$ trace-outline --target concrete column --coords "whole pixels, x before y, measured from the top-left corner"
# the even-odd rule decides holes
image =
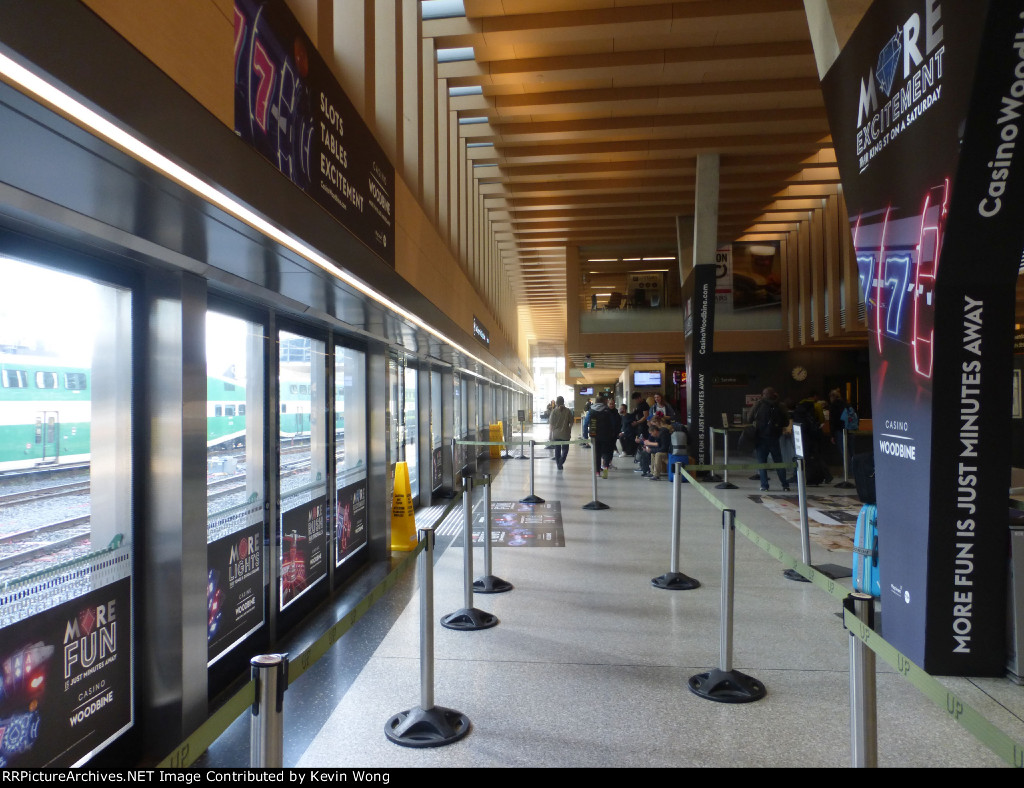
[[[694,216],[676,216],[677,242],[677,253],[680,285],[685,281],[693,267],[694,247]]]

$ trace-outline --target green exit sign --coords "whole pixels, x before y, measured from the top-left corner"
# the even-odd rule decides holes
[[[585,369],[590,368],[594,368],[595,366],[595,362],[591,361],[585,361],[583,366]]]

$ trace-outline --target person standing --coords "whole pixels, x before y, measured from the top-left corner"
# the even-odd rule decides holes
[[[620,421],[617,413],[608,407],[606,397],[600,395],[591,410],[590,433],[599,462],[595,461],[595,471],[599,473],[601,469],[606,470],[611,467],[611,462],[619,429]]]
[[[789,424],[789,414],[774,388],[766,387],[762,393],[762,397],[755,406],[751,414],[751,420],[755,426],[757,439],[755,453],[759,464],[767,463],[770,454],[776,463],[783,463],[780,439],[785,429]],[[761,491],[769,491],[768,475],[766,469],[759,469],[760,485]],[[777,472],[783,491],[789,491],[785,470],[780,467]]]
[[[571,433],[573,422],[573,416],[570,410],[564,406],[564,397],[558,396],[549,417],[549,440],[556,441],[568,441],[571,437]],[[568,444],[553,445],[555,459],[558,470],[562,470],[569,448]]]
[[[590,440],[590,425],[592,416],[591,411],[594,404],[588,399],[585,405],[584,414],[582,418],[581,436],[584,441]],[[585,442],[580,446],[587,449],[591,448],[590,444]]]

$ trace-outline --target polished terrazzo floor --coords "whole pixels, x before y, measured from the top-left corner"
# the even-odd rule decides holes
[[[593,499],[591,452],[574,446],[562,472],[544,455],[534,461],[536,495],[560,503],[566,546],[553,548],[505,547],[493,550],[493,572],[516,586],[510,593],[474,596],[474,607],[498,616],[499,625],[481,631],[454,631],[439,626],[436,619],[464,607],[464,554],[460,543],[439,536],[434,575],[434,703],[464,713],[472,725],[468,736],[438,748],[404,748],[386,739],[385,724],[395,714],[420,705],[420,601],[414,578],[400,585],[285,694],[285,765],[309,767],[844,767],[850,765],[849,646],[834,600],[813,585],[786,580],[778,563],[740,535],[736,540],[734,667],[766,685],[767,697],[752,704],[708,702],[688,690],[688,678],[720,665],[722,514],[687,484],[682,485],[682,545],[680,569],[702,583],[695,591],[667,591],[654,588],[650,579],[669,570],[671,483],[642,480],[629,458],[617,459],[608,479],[598,479],[598,499],[611,508],[595,511],[581,508]],[[878,667],[878,764],[890,767],[992,767],[1003,762],[881,661]],[[1010,735],[1024,741],[1024,689],[1002,679],[943,679],[950,688]],[[798,529],[757,500],[758,484],[745,473],[732,474],[738,489],[714,491],[741,521],[793,555],[800,556]],[[493,500],[518,500],[529,493],[530,462],[509,460],[494,466]],[[244,765],[242,720],[204,755],[203,766]],[[850,566],[850,553],[812,544],[813,562]],[[482,550],[476,549],[474,575],[482,574]],[[829,488],[829,496],[853,493]]]

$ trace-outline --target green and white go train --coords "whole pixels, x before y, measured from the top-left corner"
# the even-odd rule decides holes
[[[0,352],[0,471],[19,470],[87,462],[90,456],[90,432],[92,397],[91,371],[87,368],[65,364],[53,358]],[[246,431],[246,389],[244,381],[222,376],[207,376],[207,449],[239,448],[244,446]],[[279,430],[282,438],[308,438],[310,427],[310,387],[308,381],[281,380]],[[343,415],[338,413],[336,431],[343,431]]]

